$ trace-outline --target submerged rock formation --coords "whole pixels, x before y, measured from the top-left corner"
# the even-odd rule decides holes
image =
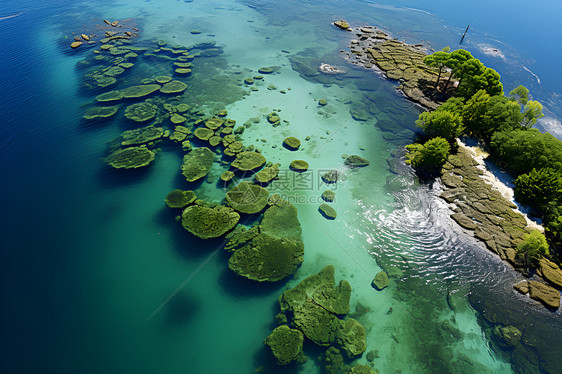
[[[202,239],[216,238],[222,236],[234,228],[240,219],[240,215],[232,209],[228,207],[220,205],[213,207],[202,205],[193,205],[186,208],[182,214],[182,226],[192,234]]]
[[[279,365],[285,365],[297,359],[302,352],[304,337],[301,331],[289,328],[287,325],[281,325],[273,330],[273,331],[266,339],[264,344],[269,347],[274,357],[276,358]]]
[[[155,153],[149,149],[141,146],[142,147],[131,147],[117,150],[109,155],[106,159],[107,164],[117,169],[134,169],[143,167],[149,165],[155,158]]]
[[[194,150],[185,155],[182,163],[181,168],[182,173],[188,182],[193,182],[202,178],[207,175],[211,168],[213,164],[214,158],[214,154],[209,148],[203,147]]]

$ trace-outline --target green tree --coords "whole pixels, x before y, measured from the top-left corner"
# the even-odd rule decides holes
[[[427,56],[422,61],[429,66],[435,67],[439,69],[438,77],[433,88],[437,88],[444,68],[446,67],[446,63],[449,59],[450,53],[448,53],[450,49],[449,47],[445,47],[442,51],[439,51]]]
[[[456,95],[468,98],[472,97],[477,91],[484,90],[491,96],[503,94],[503,86],[500,81],[500,75],[495,70],[486,67],[477,59],[471,59],[462,64],[458,69],[457,74],[460,78],[457,90]]]
[[[557,205],[562,205],[562,172],[547,167],[539,169],[534,168],[528,173],[520,175],[515,181],[515,197],[517,201],[525,205],[537,207],[543,212],[549,203],[553,202]]]
[[[522,105],[526,104],[528,100],[529,91],[525,86],[521,85],[518,86],[509,93],[509,98],[518,102]]]
[[[528,234],[518,246],[516,250],[516,257],[522,260],[527,267],[536,266],[536,265],[541,257],[548,256],[549,252],[549,248],[545,236],[537,230],[533,230]]]
[[[457,76],[466,62],[475,58],[466,50],[460,49],[461,50],[456,50],[450,53],[449,59],[446,61],[445,65],[451,69],[451,72],[443,90],[446,91],[453,76]]]
[[[428,173],[432,173],[438,170],[444,163],[446,161],[450,151],[450,145],[446,139],[440,137],[436,137],[427,141],[423,144],[416,143],[405,146],[408,151],[406,155],[406,163],[411,165],[418,170]]]
[[[417,126],[423,129],[426,134],[431,137],[438,136],[451,140],[459,136],[463,133],[464,129],[462,118],[459,113],[439,108],[437,110],[430,112],[425,112],[420,114],[419,118],[416,122]]]
[[[523,111],[523,126],[528,127],[532,127],[537,121],[537,119],[543,117],[544,115],[542,112],[543,106],[537,101],[528,101],[525,105]]]

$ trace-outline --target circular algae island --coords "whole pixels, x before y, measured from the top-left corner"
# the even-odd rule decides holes
[[[130,148],[119,149],[109,155],[106,159],[107,164],[117,169],[134,169],[143,167],[149,165],[155,158],[155,153],[147,148],[145,147],[128,147]]]
[[[192,234],[202,239],[216,238],[222,236],[234,228],[240,219],[240,215],[232,209],[228,207],[220,205],[214,207],[210,207],[199,205],[193,205],[186,208],[182,214],[182,226]]]

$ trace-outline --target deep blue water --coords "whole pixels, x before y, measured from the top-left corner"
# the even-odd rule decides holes
[[[193,28],[201,28],[224,43],[246,38],[260,47],[270,45],[252,37],[266,35],[279,44],[297,49],[314,48],[338,61],[337,50],[346,47],[346,42],[327,25],[333,18],[342,17],[358,23],[381,24],[389,31],[410,41],[426,39],[437,49],[454,44],[468,23],[472,26],[465,47],[502,74],[505,88],[526,84],[536,99],[546,104],[548,121],[540,124],[557,135],[562,134],[559,66],[562,59],[561,5],[557,1],[521,2],[398,1],[389,5],[368,1],[247,2],[209,3],[198,1],[129,2],[25,1],[0,3],[0,66],[2,73],[0,103],[0,156],[2,220],[0,262],[2,343],[0,357],[0,370],[6,373],[191,372],[250,372],[265,365],[262,341],[270,330],[278,295],[288,284],[258,287],[238,280],[226,268],[225,254],[213,252],[210,244],[195,240],[175,224],[174,215],[163,206],[163,195],[182,184],[178,171],[181,155],[164,151],[150,170],[124,175],[108,169],[103,162],[106,144],[128,127],[116,119],[98,126],[85,123],[82,118],[94,95],[80,90],[81,71],[74,67],[88,52],[70,50],[65,36],[100,23],[103,18],[134,18],[141,28],[146,27],[145,39],[157,39],[177,33],[179,39]],[[437,209],[432,216],[443,226],[418,227],[409,215],[392,214],[392,198],[404,199],[413,216],[428,207],[417,201],[432,195],[404,176],[404,183],[412,183],[406,195],[401,187],[387,188],[386,157],[399,145],[383,139],[370,125],[360,125],[349,119],[349,142],[367,147],[375,168],[366,180],[350,176],[348,205],[342,205],[343,217],[362,217],[388,210],[390,235],[414,237],[417,229],[436,235],[429,241],[404,240],[404,251],[412,250],[431,271],[419,271],[415,276],[429,284],[428,297],[434,297],[445,289],[439,273],[473,282],[483,276],[499,289],[506,289],[518,276],[496,259],[479,251],[479,247],[439,220]],[[331,229],[336,237],[346,241],[376,269],[375,258],[363,250],[381,238],[369,232],[370,228],[344,219]],[[391,362],[407,356],[402,371],[420,369],[423,359],[412,353],[425,343],[413,340],[387,350],[384,342],[377,348],[386,353],[379,365],[390,372]],[[322,252],[313,245],[327,235],[310,228],[305,239],[309,253],[297,280],[319,270],[314,267],[341,255]],[[313,94],[335,98],[362,94],[357,89],[308,83],[286,73],[292,92],[318,90]],[[551,324],[555,335],[562,326],[558,313],[546,313],[524,300],[516,299],[515,310],[544,326]],[[477,362],[486,347],[473,315],[459,313],[458,320],[465,321],[466,341],[479,345],[465,350]],[[233,26],[239,34],[228,37],[228,25],[220,23],[239,15],[262,25],[257,33]],[[378,92],[390,102],[402,103],[390,84],[364,74],[360,78],[381,85]],[[424,309],[415,301],[407,302],[391,295],[381,296],[381,316],[390,302],[415,310]],[[269,100],[265,89],[252,104],[295,110],[296,104]],[[450,247],[468,252],[457,262],[436,259],[435,251],[451,252]],[[322,156],[307,154],[320,165],[323,159],[338,159],[347,145],[339,144]],[[491,354],[481,360],[496,369],[510,366],[502,355]],[[227,50],[226,60],[254,70],[243,54]],[[192,273],[196,275],[188,286],[179,290],[160,313],[159,305]],[[505,59],[484,55],[478,46],[486,44],[503,51]],[[388,329],[411,322],[397,307]],[[275,19],[295,20],[296,24],[286,24],[288,40],[283,41]],[[400,118],[413,123],[418,111],[406,105]],[[258,109],[234,103],[228,110],[235,114]],[[308,230],[307,207],[298,207],[303,227]],[[426,318],[441,306],[436,303],[415,318]],[[341,259],[342,276],[353,274],[346,259]],[[318,362],[311,360],[302,372],[318,372]],[[273,64],[276,55],[264,50],[264,65]],[[353,286],[361,297],[368,295],[358,280]],[[320,120],[310,124],[311,131],[322,129]],[[248,50],[248,61],[262,53]],[[178,9],[185,13],[179,22],[176,18]],[[201,193],[215,196],[203,186]],[[426,13],[399,8],[416,8]],[[540,83],[523,65],[539,77]],[[368,206],[360,209],[359,199]]]

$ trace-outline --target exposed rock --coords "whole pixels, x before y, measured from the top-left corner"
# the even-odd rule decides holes
[[[528,281],[529,289],[529,295],[531,298],[539,301],[549,308],[556,309],[560,308],[560,301],[561,295],[559,291],[552,287],[542,283],[535,281]]]
[[[527,294],[529,291],[529,287],[528,282],[527,280],[523,280],[517,283],[518,284],[513,285],[514,289],[523,294]]]
[[[333,201],[335,198],[335,192],[330,190],[327,190],[322,193],[322,199],[327,202],[333,202]]]
[[[341,20],[333,22],[333,25],[339,28],[347,31],[351,31],[349,23],[343,20]]]
[[[499,325],[494,327],[494,334],[501,345],[513,348],[518,345],[521,340],[522,334],[520,330],[514,326],[508,325],[510,326],[503,326]]]
[[[294,137],[288,137],[284,139],[283,144],[284,147],[290,150],[298,150],[301,144],[300,140],[298,138]]]
[[[76,48],[77,48],[83,44],[83,43],[79,41],[76,41],[71,43],[71,48],[75,49]]]
[[[337,217],[337,213],[335,209],[327,204],[326,203],[322,203],[319,207],[318,209],[321,214],[327,219],[329,220],[333,220]]]
[[[357,155],[351,155],[345,159],[345,164],[349,166],[350,167],[362,167],[370,165],[369,161]]]
[[[291,170],[298,172],[304,172],[308,170],[309,165],[306,161],[302,160],[295,160],[291,162],[290,166]]]
[[[389,285],[389,278],[386,272],[382,271],[378,272],[372,282],[373,287],[378,290],[381,291]]]
[[[539,261],[539,270],[542,276],[547,280],[558,287],[562,287],[562,271],[559,266],[554,263],[543,257]]]
[[[462,213],[453,213],[455,214],[451,214],[451,219],[452,218],[462,227],[469,230],[475,230],[477,226],[475,222]]]
[[[289,328],[287,325],[281,325],[273,330],[273,331],[265,340],[264,344],[269,347],[273,355],[276,359],[279,365],[285,365],[295,360],[302,352],[304,337],[301,331]]]
[[[271,67],[262,67],[258,69],[258,72],[261,74],[269,74],[273,73],[274,69]]]
[[[327,105],[327,100],[325,99],[321,99],[318,101],[318,105],[323,106]]]

